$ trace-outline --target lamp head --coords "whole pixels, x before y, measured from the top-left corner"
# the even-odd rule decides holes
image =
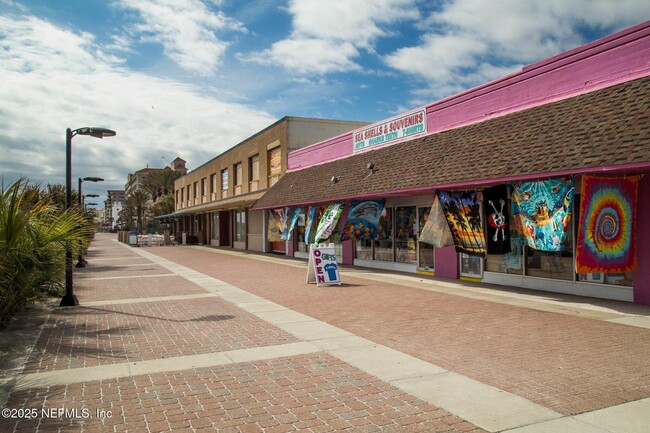
[[[85,177],[80,180],[85,181],[97,182],[104,181],[104,179],[99,177]]]
[[[106,137],[115,136],[116,132],[112,130],[106,128],[90,127],[80,128],[72,131],[73,135],[89,135],[93,137],[100,138],[100,139]]]

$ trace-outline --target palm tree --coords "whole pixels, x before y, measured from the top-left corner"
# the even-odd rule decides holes
[[[129,195],[127,199],[127,205],[132,206],[135,210],[137,218],[137,231],[141,233],[142,227],[142,221],[144,212],[147,206],[147,202],[149,201],[149,193],[144,191],[138,190]]]
[[[76,248],[81,242],[86,242],[89,235],[84,217],[76,209],[62,210],[48,200],[35,200],[35,189],[30,187],[25,179],[21,179],[6,188],[3,184],[0,195],[0,319],[5,320],[29,301],[42,295],[47,291],[63,289],[65,256],[66,248]]]
[[[165,169],[149,173],[144,181],[144,188],[150,195],[155,204],[158,198],[169,194],[173,194],[174,190],[174,181],[179,178],[181,174],[167,167]]]

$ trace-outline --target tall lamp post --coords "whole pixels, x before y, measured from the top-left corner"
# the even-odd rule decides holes
[[[97,182],[104,181],[104,179],[99,177],[85,177],[83,178],[78,178],[78,209],[83,212],[84,208],[84,203],[85,197],[100,197],[96,194],[92,194],[82,195],[82,183],[85,181]],[[80,240],[79,247],[79,252],[76,267],[79,268],[84,268],[88,262],[84,258],[82,252],[82,244]]]
[[[72,187],[72,178],[71,173],[72,164],[71,162],[72,138],[77,135],[88,135],[100,139],[106,137],[115,136],[116,132],[112,130],[104,128],[88,127],[74,129],[66,128],[66,209],[70,209],[72,205],[72,197],[71,193]],[[66,292],[61,301],[60,306],[74,306],[79,305],[78,298],[74,295],[73,282],[73,265],[72,250],[69,245],[66,249]]]

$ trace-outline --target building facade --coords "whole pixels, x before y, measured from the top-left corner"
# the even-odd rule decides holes
[[[451,279],[462,278],[512,286],[629,301],[650,305],[650,228],[642,222],[650,221],[650,92],[650,22],[642,24],[527,67],[514,74],[420,108],[290,153],[287,174],[254,205],[253,210],[296,209],[305,216],[297,219],[306,222],[314,208],[321,215],[332,202],[346,205],[339,223],[327,242],[335,243],[340,263],[423,273]],[[577,271],[584,264],[575,258],[591,244],[581,236],[583,203],[595,202],[586,186],[594,184],[594,177],[606,183],[618,179],[635,183],[636,193],[622,216],[633,229],[624,236],[638,266],[608,267],[597,272]],[[526,215],[521,209],[532,203],[538,207],[532,210],[536,225],[530,225],[533,246],[514,241],[508,253],[491,253],[483,247],[493,238],[488,226],[502,227],[499,219],[510,218],[515,226]],[[443,206],[451,230],[456,246],[436,247],[419,239],[432,215],[434,198],[439,198],[442,205],[449,196],[471,198],[471,205]],[[349,236],[348,213],[364,200],[381,212],[371,237]],[[289,255],[302,257],[304,248],[299,239],[309,239],[308,223],[298,224],[286,248]],[[549,194],[564,190],[562,200],[555,206],[545,199],[537,202],[528,195],[545,182],[549,185]],[[458,243],[463,231],[470,234],[483,249],[480,254]],[[502,188],[506,191],[501,200],[488,198],[494,188]],[[604,226],[608,232],[624,220],[610,219]],[[461,222],[459,208],[471,211],[474,215]],[[539,242],[557,246],[552,253]],[[563,218],[558,222],[549,218],[556,213]],[[504,208],[514,216],[504,217]],[[507,234],[517,238],[527,233]]]
[[[107,198],[104,202],[104,215],[103,224],[106,229],[110,230],[114,229],[119,219],[119,215],[124,206],[124,203],[126,199],[125,190],[107,190]]]
[[[162,171],[170,168],[181,175],[185,175],[188,171],[186,167],[186,161],[179,157],[173,160],[168,167],[160,168],[151,168],[147,167],[139,170],[133,173],[129,173],[127,176],[127,180],[125,184],[125,194],[127,198],[136,191],[143,190],[143,186],[146,179],[150,173]]]
[[[366,123],[295,117],[285,117],[260,131],[177,180],[175,184],[175,230],[180,240],[183,232],[187,242],[256,251],[285,251],[285,243],[270,243],[266,241],[265,211],[251,211],[250,207],[272,186],[278,182],[287,169],[287,153],[314,143],[347,132]]]

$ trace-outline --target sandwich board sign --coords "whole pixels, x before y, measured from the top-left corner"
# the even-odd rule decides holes
[[[339,271],[336,259],[335,251],[333,243],[326,247],[317,247],[311,243],[310,247],[307,278],[307,283],[316,283],[317,286],[326,285],[341,284]]]

